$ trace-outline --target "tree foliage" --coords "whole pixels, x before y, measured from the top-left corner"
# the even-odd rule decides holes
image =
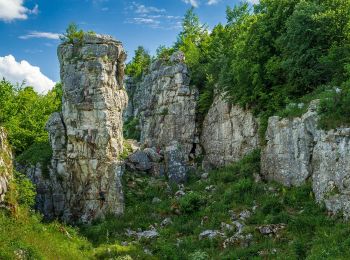
[[[42,95],[35,92],[33,88],[28,86],[15,86],[5,80],[0,81],[0,124],[6,128],[8,132],[10,142],[17,156],[26,150],[36,142],[48,142],[48,135],[45,126],[49,116],[54,112],[60,110],[61,102],[62,89],[60,84],[57,84],[53,90],[49,91],[46,95]]]
[[[326,86],[343,86],[350,78],[348,71],[350,60],[350,0],[262,0],[257,4],[251,7],[246,1],[233,7],[227,7],[226,14],[227,21],[225,25],[219,24],[212,29],[209,34],[206,26],[202,24],[192,8],[187,11],[182,22],[182,28],[174,45],[168,48],[160,47],[155,58],[168,58],[173,51],[180,50],[184,52],[191,76],[191,84],[197,87],[200,93],[198,111],[205,114],[209,108],[216,94],[224,95],[228,101],[250,109],[264,120],[270,116],[284,109],[288,103],[295,102],[306,95],[311,95]]]
[[[147,71],[149,66],[151,62],[151,57],[144,47],[140,46],[135,50],[135,52],[134,56],[132,60],[132,61],[127,64],[125,72],[126,74],[127,75],[136,79],[139,80],[141,79],[143,74]]]

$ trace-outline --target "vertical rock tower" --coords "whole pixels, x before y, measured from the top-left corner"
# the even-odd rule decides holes
[[[82,42],[70,43],[62,43],[58,48],[58,53],[63,91],[62,112],[53,114],[47,123],[53,154],[50,175],[50,185],[52,201],[46,203],[44,211],[49,218],[57,217],[68,222],[89,222],[108,213],[117,215],[123,213],[123,196],[120,178],[121,174],[121,167],[118,158],[123,149],[122,122],[122,113],[127,104],[127,95],[123,85],[125,53],[121,43],[108,36],[85,34]]]

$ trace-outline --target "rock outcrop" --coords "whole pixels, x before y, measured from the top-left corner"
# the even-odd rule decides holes
[[[5,195],[8,190],[8,186],[9,182],[13,177],[12,151],[8,143],[7,136],[6,132],[4,128],[0,127],[0,203],[3,202]]]
[[[117,214],[123,213],[123,196],[120,178],[123,170],[118,159],[123,150],[122,123],[122,113],[127,104],[127,95],[123,85],[125,53],[121,43],[108,36],[85,34],[82,43],[62,43],[58,49],[61,72],[61,78],[63,89],[62,112],[53,114],[47,123],[53,154],[49,176],[51,193],[51,201],[47,197],[43,210],[48,219],[57,217],[68,222],[89,222],[108,213]]]
[[[306,113],[299,118],[281,118],[277,116],[271,117],[269,118],[268,127],[266,134],[267,145],[264,147],[261,160],[262,174],[266,179],[275,180],[280,182],[287,186],[294,185],[300,185],[305,182],[305,180],[311,176],[311,162],[315,136],[317,135],[317,122],[318,118],[316,109],[317,103],[313,102]]]
[[[217,96],[215,99],[206,116],[203,123],[201,138],[201,142],[204,152],[203,168],[221,167],[230,163],[235,162],[241,159],[246,155],[259,147],[258,122],[250,112],[243,109],[241,107],[228,104],[221,96]]]
[[[283,119],[276,117],[270,117],[266,137],[267,141],[267,145],[262,152],[262,174],[265,178],[278,181],[288,186],[294,185],[297,186],[303,184],[309,178],[312,182],[313,191],[318,202],[324,202],[328,210],[334,213],[342,213],[346,218],[350,218],[350,128],[342,128],[326,131],[317,128],[318,117],[317,112],[317,106],[318,102],[315,101],[311,103],[307,112],[299,118],[289,119]]]
[[[128,116],[132,115],[140,119],[141,139],[141,144],[145,147],[154,148],[164,154],[164,160],[166,171],[170,180],[180,182],[186,179],[189,163],[195,152],[196,146],[199,142],[197,131],[196,118],[196,103],[198,96],[198,91],[194,88],[189,87],[190,80],[187,67],[184,62],[184,55],[180,52],[173,54],[169,61],[157,60],[150,66],[149,73],[143,77],[142,81],[136,84],[130,79],[127,80],[130,89],[135,88],[129,95],[132,97],[129,105]]]

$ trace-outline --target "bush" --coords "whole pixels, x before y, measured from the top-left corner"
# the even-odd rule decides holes
[[[182,197],[180,198],[179,203],[180,207],[180,211],[187,214],[191,214],[199,210],[199,209],[203,203],[202,197],[197,193],[195,192],[189,192]]]
[[[139,119],[135,117],[131,118],[129,118],[125,123],[124,121],[123,130],[124,138],[129,139],[133,139],[139,141],[140,141],[141,133],[139,127]]]

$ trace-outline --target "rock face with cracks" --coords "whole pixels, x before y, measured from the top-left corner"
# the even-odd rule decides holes
[[[312,101],[307,112],[298,118],[290,119],[282,119],[278,117],[270,117],[266,137],[267,141],[267,145],[262,151],[261,163],[262,175],[267,179],[278,181],[288,186],[292,185],[296,186],[304,184],[309,178],[312,182],[313,191],[318,202],[324,202],[328,210],[334,213],[342,213],[346,219],[350,217],[350,128],[339,128],[326,131],[318,128],[317,101]]]
[[[70,223],[81,222],[89,222],[97,218],[104,217],[108,212],[115,215],[122,214],[124,207],[121,180],[122,168],[118,158],[123,150],[122,121],[122,113],[127,104],[127,95],[123,85],[125,53],[121,43],[108,36],[85,34],[82,42],[71,43],[62,43],[58,48],[58,54],[60,65],[63,90],[62,111],[51,116],[46,127],[49,133],[53,154],[49,176],[49,194],[45,202],[44,213],[48,218],[59,218]]]
[[[203,168],[221,167],[241,159],[246,155],[259,147],[258,124],[257,120],[250,111],[246,111],[238,106],[232,105],[225,101],[222,96],[217,96],[215,99],[206,116],[203,123],[201,138],[201,142],[204,152]]]
[[[9,181],[13,178],[12,152],[11,149],[8,143],[7,136],[6,132],[4,128],[0,127],[0,203],[4,201],[5,195],[8,190]]]
[[[188,69],[184,61],[184,54],[176,51],[168,61],[161,60],[157,60],[151,64],[148,74],[144,76],[141,82],[136,83],[130,78],[125,81],[128,86],[130,99],[129,108],[125,116],[128,117],[131,115],[140,119],[141,141],[144,147],[154,148],[160,150],[164,153],[164,162],[166,171],[170,180],[177,182],[186,180],[190,160],[194,155],[199,142],[196,120],[196,109],[198,94],[197,88],[189,88],[190,79]]]

